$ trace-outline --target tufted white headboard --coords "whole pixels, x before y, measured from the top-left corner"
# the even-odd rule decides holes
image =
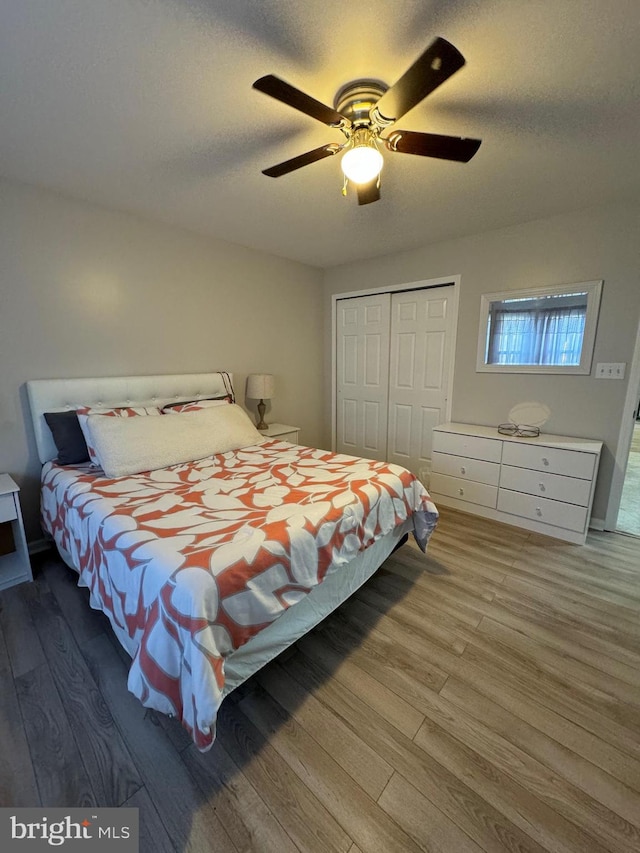
[[[232,374],[224,372],[211,373],[112,377],[38,380],[26,382],[39,458],[43,464],[57,456],[57,451],[50,431],[44,418],[45,412],[74,410],[82,406],[110,407],[121,406],[162,406],[169,403],[224,395],[232,391]]]

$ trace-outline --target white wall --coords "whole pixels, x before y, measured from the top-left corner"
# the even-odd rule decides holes
[[[553,415],[545,427],[545,432],[603,439],[605,443],[593,511],[594,519],[605,519],[627,381],[603,381],[590,376],[495,375],[475,372],[480,300],[481,293],[599,279],[605,280],[593,361],[631,362],[640,313],[640,205],[627,204],[586,210],[451,241],[369,261],[336,267],[325,271],[325,372],[329,376],[331,294],[458,274],[462,275],[452,409],[454,421],[491,425],[504,421],[510,408],[519,401],[539,400],[550,406]],[[330,436],[330,379],[325,382],[326,431]]]
[[[234,373],[238,402],[244,403],[245,376],[250,372],[265,371],[275,374],[277,396],[267,410],[267,420],[300,425],[303,443],[322,446],[322,327],[316,320],[322,313],[322,275],[318,269],[70,199],[23,185],[0,182],[0,470],[10,473],[23,488],[22,498],[29,539],[39,538],[38,511],[39,466],[30,425],[24,382],[31,378],[195,372],[225,369]]]

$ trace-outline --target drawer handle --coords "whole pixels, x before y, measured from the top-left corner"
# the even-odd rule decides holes
[[[464,494],[464,489],[462,488],[460,488],[458,489],[459,495],[463,496]]]
[[[466,467],[462,466],[461,466],[460,470],[462,474],[466,474]]]
[[[545,457],[542,457],[541,462],[542,460],[543,465],[548,466],[549,466],[549,459]]]
[[[540,518],[542,515],[542,510],[540,507],[536,507],[536,513]]]
[[[544,483],[540,482],[539,484],[539,488],[541,492],[545,492],[546,490]]]

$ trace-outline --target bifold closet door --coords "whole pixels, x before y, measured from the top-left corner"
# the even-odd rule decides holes
[[[387,461],[402,465],[423,479],[432,453],[432,428],[445,421],[449,374],[452,354],[452,303],[454,286],[448,286],[402,292],[393,294],[391,304],[390,359]]]
[[[341,300],[337,302],[336,357],[337,364],[336,389],[336,451],[346,453],[385,461],[387,452],[389,370],[389,339],[391,294],[384,293]]]

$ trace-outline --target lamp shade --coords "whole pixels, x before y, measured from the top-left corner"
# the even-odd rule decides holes
[[[272,374],[249,374],[247,378],[246,391],[246,397],[253,399],[272,399],[275,395],[275,389],[274,378]]]

